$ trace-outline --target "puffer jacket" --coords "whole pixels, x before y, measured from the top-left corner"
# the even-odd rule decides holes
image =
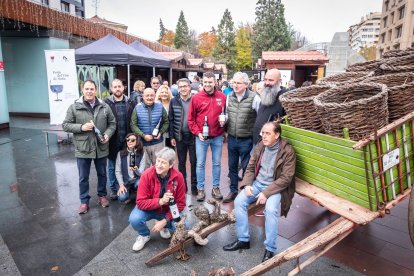
[[[277,193],[281,193],[281,215],[286,217],[290,208],[295,191],[295,180],[296,156],[292,146],[285,140],[281,138],[280,148],[276,157],[274,167],[274,174],[273,178],[274,180],[267,188],[263,190],[263,194],[268,198]],[[255,148],[252,156],[249,161],[243,180],[239,185],[243,187],[247,185],[252,185],[260,169],[260,161],[265,149],[262,141]]]
[[[81,126],[86,123],[93,121],[96,127],[100,130],[103,135],[106,134],[110,138],[114,133],[116,129],[116,120],[109,106],[103,101],[99,99],[96,99],[96,103],[93,110],[87,106],[83,99],[82,95],[78,100],[68,108],[65,119],[62,124],[63,130],[74,134],[75,153],[75,157],[80,158],[102,158],[108,156],[109,152],[109,143],[103,144],[98,141],[94,132],[95,131],[82,131]]]

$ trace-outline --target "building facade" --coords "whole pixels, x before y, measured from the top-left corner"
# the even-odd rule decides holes
[[[413,16],[414,8],[414,0],[384,0],[382,7],[382,14],[380,32],[379,40],[377,48],[377,57],[380,58],[386,52],[390,50],[407,49],[405,48],[414,47],[414,14]]]
[[[71,15],[76,16],[83,18],[85,18],[85,0],[29,0],[32,2],[40,4],[59,11],[67,13]]]
[[[363,17],[359,23],[351,26],[348,31],[349,35],[349,44],[352,49],[357,51],[364,47],[370,47],[376,45],[378,42],[380,30],[381,16],[381,12],[373,12]]]

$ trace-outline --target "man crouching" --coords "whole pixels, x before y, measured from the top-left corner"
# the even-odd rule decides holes
[[[238,239],[234,242],[223,247],[224,251],[232,251],[250,248],[250,242],[248,218],[248,206],[253,203],[260,204],[265,204],[265,230],[266,240],[264,241],[265,249],[265,253],[262,262],[263,262],[273,257],[276,250],[276,242],[278,234],[278,215],[286,216],[290,208],[295,190],[295,170],[296,160],[295,153],[291,145],[281,138],[281,129],[279,124],[274,122],[267,122],[262,128],[262,141],[258,143],[250,160],[246,170],[245,176],[241,185],[245,187],[243,192],[239,193],[235,200],[236,232]],[[279,204],[281,204],[281,211],[279,214]]]
[[[150,231],[145,222],[153,219],[157,220],[151,230],[153,232],[159,232],[162,238],[167,239],[171,237],[170,231],[174,232],[175,228],[169,206],[169,199],[174,198],[180,214],[186,206],[185,195],[186,191],[183,177],[181,173],[173,167],[175,160],[175,151],[169,148],[164,148],[156,154],[156,164],[148,169],[142,174],[138,188],[135,207],[131,213],[129,218],[129,222],[134,229],[138,232],[138,236],[133,246],[133,251],[140,251],[150,239]]]

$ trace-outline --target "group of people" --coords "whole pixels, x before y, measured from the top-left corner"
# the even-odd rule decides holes
[[[159,232],[162,238],[170,238],[175,228],[169,206],[170,201],[174,199],[180,213],[185,209],[185,192],[192,193],[200,203],[205,200],[205,173],[207,152],[210,146],[212,159],[212,197],[225,203],[235,201],[237,241],[223,247],[224,250],[231,251],[250,248],[248,227],[247,208],[253,203],[265,205],[266,247],[263,261],[272,257],[276,249],[277,223],[279,214],[287,216],[294,192],[295,154],[291,146],[282,138],[280,125],[273,121],[285,115],[278,97],[286,91],[281,85],[281,75],[277,69],[267,70],[262,87],[257,87],[257,92],[250,91],[250,78],[244,73],[238,72],[233,75],[232,91],[228,95],[217,89],[215,75],[208,72],[203,75],[202,88],[197,94],[190,93],[200,79],[195,79],[192,84],[187,78],[177,80],[178,94],[175,98],[167,84],[161,85],[159,78],[151,78],[151,87],[145,88],[145,83],[138,81],[134,84],[134,90],[129,97],[125,96],[123,82],[115,78],[111,84],[112,95],[104,100],[96,97],[96,84],[90,80],[85,81],[80,98],[69,107],[63,125],[64,131],[73,133],[79,178],[80,200],[79,215],[89,211],[89,176],[91,163],[94,162],[98,178],[98,203],[103,207],[109,207],[106,189],[107,176],[106,171],[107,163],[111,199],[128,203],[136,189],[136,205],[129,217],[130,224],[137,231],[138,236],[133,246],[134,251],[140,251],[150,239],[150,232]],[[230,181],[230,192],[224,198],[221,192],[222,184],[220,180],[223,142],[227,131],[228,164]],[[190,185],[187,185],[187,174],[186,170],[187,156],[189,156],[191,170]],[[150,231],[145,223],[152,219],[158,220]],[[173,167],[178,156],[178,170]],[[239,167],[243,173],[239,177]]]

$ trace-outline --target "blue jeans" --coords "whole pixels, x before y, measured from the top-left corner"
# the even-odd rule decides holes
[[[220,182],[221,164],[223,137],[222,135],[207,139],[209,140],[202,141],[196,136],[196,149],[197,161],[196,165],[197,185],[198,190],[204,190],[205,182],[205,167],[207,151],[210,144],[212,155],[212,165],[213,187],[218,189]]]
[[[98,181],[97,190],[97,195],[101,197],[107,195],[106,186],[107,178],[106,173],[107,157],[102,158],[98,158],[94,159],[90,158],[77,158],[77,164],[79,176],[79,181],[80,199],[82,204],[88,204],[90,199],[89,192],[89,178],[91,163],[93,159],[97,174]]]
[[[155,219],[159,221],[165,218],[167,214],[158,214],[154,211],[147,211],[138,209],[136,205],[135,207],[132,211],[129,217],[129,222],[133,228],[139,235],[144,236],[148,236],[150,235],[150,231],[146,224],[146,222],[150,220]],[[169,221],[166,226],[165,228],[169,229],[172,232],[176,231],[175,230],[175,224],[170,221]],[[186,220],[185,224],[187,229],[188,229],[188,225]]]
[[[124,202],[130,198],[130,194],[135,190],[136,192],[139,184],[139,182],[140,178],[137,178],[132,185],[129,183],[128,183],[124,186],[126,187],[126,191],[125,193],[121,193],[118,197],[118,199],[120,202]]]
[[[252,189],[253,197],[248,197],[243,190],[235,199],[234,206],[235,206],[236,226],[236,232],[238,240],[246,242],[250,240],[249,230],[248,215],[248,206],[256,201],[256,196],[263,190],[268,186],[261,183],[256,180],[253,183]],[[277,193],[269,197],[266,202],[265,207],[265,232],[266,238],[264,242],[265,247],[267,251],[276,252],[276,242],[278,234],[278,218],[280,215],[279,211],[279,207],[281,199],[281,194]]]
[[[242,170],[243,177],[250,157],[250,153],[253,145],[252,137],[246,138],[238,138],[228,134],[228,161],[230,181],[230,192],[234,193],[238,193],[238,170],[239,158],[240,158]]]
[[[119,185],[115,175],[115,168],[116,160],[114,160],[108,159],[108,171],[109,187],[111,191],[116,193],[118,189]]]

